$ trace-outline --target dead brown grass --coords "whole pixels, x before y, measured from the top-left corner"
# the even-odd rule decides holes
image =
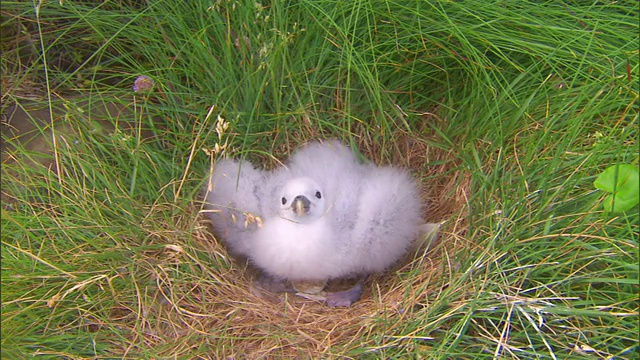
[[[366,284],[362,299],[350,308],[330,308],[321,303],[297,297],[291,294],[265,294],[252,289],[251,283],[254,273],[244,262],[232,259],[210,232],[204,219],[185,218],[178,221],[180,228],[193,228],[192,241],[184,242],[184,236],[177,233],[174,239],[165,235],[169,243],[163,250],[153,254],[138,276],[155,281],[155,290],[148,293],[138,288],[138,305],[130,308],[130,316],[120,317],[125,321],[117,321],[132,334],[131,344],[142,342],[149,347],[167,346],[172,354],[193,354],[195,348],[208,350],[202,352],[203,358],[345,358],[342,354],[362,348],[377,348],[377,341],[401,326],[408,317],[415,316],[414,308],[428,305],[427,294],[441,291],[445,271],[454,267],[450,260],[459,248],[468,245],[464,240],[466,229],[465,212],[469,189],[469,175],[455,170],[457,163],[451,159],[452,154],[428,147],[428,141],[405,133],[395,138],[394,146],[402,151],[391,162],[406,166],[430,179],[422,188],[422,196],[427,204],[425,220],[431,222],[447,221],[441,232],[439,244],[429,250],[421,249],[397,271],[372,277]],[[373,157],[378,151],[376,144],[367,143],[360,148],[377,163],[383,162]],[[385,338],[386,347],[402,339]],[[179,278],[176,269],[186,267]],[[200,209],[194,204],[191,210],[195,213]],[[424,166],[433,162],[441,163],[436,166]],[[437,177],[445,172],[451,175]]]

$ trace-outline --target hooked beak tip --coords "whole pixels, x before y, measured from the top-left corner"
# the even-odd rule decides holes
[[[297,216],[303,216],[307,213],[308,213],[310,206],[309,201],[305,198],[301,197],[295,199],[292,205],[292,208],[294,212]]]

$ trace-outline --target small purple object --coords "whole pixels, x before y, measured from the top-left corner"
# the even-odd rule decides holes
[[[328,292],[326,295],[326,304],[330,307],[350,307],[354,303],[359,300],[362,294],[364,289],[362,279],[355,285],[349,289],[337,292]]]
[[[133,89],[134,92],[146,92],[150,90],[154,86],[155,82],[149,77],[145,75],[140,75],[142,76],[138,76],[134,82]]]

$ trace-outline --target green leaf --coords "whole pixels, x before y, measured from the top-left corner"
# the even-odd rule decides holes
[[[603,204],[606,211],[613,212],[622,212],[632,209],[640,200],[640,175],[638,170],[635,166],[628,164],[617,164],[609,167],[602,172],[594,182],[594,186],[598,189],[612,193],[604,199]]]

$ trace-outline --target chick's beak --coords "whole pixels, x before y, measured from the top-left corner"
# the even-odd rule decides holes
[[[294,211],[297,216],[303,216],[307,213],[309,212],[310,206],[310,201],[305,197],[301,195],[299,195],[293,200],[292,207]]]

